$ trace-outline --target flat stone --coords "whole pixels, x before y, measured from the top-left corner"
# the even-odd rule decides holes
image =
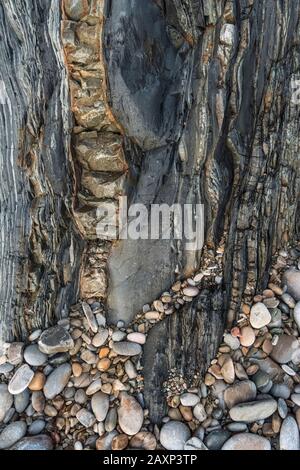
[[[287,291],[297,302],[300,301],[300,271],[295,269],[296,268],[291,268],[284,273],[282,281],[283,285],[287,287]]]
[[[145,344],[146,340],[146,336],[142,333],[134,332],[127,335],[127,340],[131,342],[136,343],[141,345]]]
[[[98,329],[98,324],[94,314],[93,313],[90,306],[85,302],[82,303],[82,308],[88,324],[90,329],[95,333],[97,333]]]
[[[96,420],[95,416],[90,412],[87,410],[83,408],[76,413],[76,417],[78,420],[84,427],[89,428],[90,428],[95,424]]]
[[[70,364],[63,364],[57,368],[48,376],[43,390],[44,394],[47,399],[52,399],[56,396],[60,394],[66,386],[71,376],[72,370]]]
[[[180,400],[181,404],[184,406],[189,406],[194,407],[198,403],[200,402],[200,398],[198,395],[191,393],[185,393],[181,395]]]
[[[286,335],[288,334],[284,334],[279,337],[277,344],[274,346],[270,356],[273,360],[280,364],[285,364],[291,361],[296,356],[299,349],[299,344],[297,340],[294,336]]]
[[[248,430],[248,427],[246,423],[234,422],[230,423],[225,427],[231,432],[240,433]]]
[[[58,325],[48,329],[43,332],[39,339],[38,343],[40,351],[48,355],[55,354],[61,352],[66,352],[70,350],[74,347],[74,343],[69,333],[66,329]]]
[[[98,392],[92,396],[91,404],[92,410],[98,422],[102,422],[106,419],[109,408],[109,396],[106,394],[102,392]]]
[[[8,449],[25,436],[27,430],[27,426],[25,422],[23,421],[17,421],[7,425],[0,434],[0,449]]]
[[[47,435],[37,435],[39,436],[26,437],[22,439],[9,450],[14,450],[35,451],[41,451],[52,450],[53,448],[53,442],[49,436]]]
[[[37,367],[40,366],[44,365],[47,361],[47,355],[41,352],[38,346],[39,345],[34,344],[27,347],[26,348],[24,352],[24,359],[29,365]]]
[[[109,334],[108,330],[100,327],[97,334],[93,337],[92,342],[93,346],[98,347],[102,347],[100,346],[104,345],[108,338]]]
[[[277,407],[277,402],[272,399],[265,399],[251,402],[243,403],[237,405],[232,408],[229,413],[232,420],[235,421],[250,423],[268,418],[276,411]]]
[[[255,434],[247,433],[242,433],[240,434],[236,434],[233,436],[223,445],[222,450],[243,450],[260,451],[264,451],[271,450],[271,445],[269,440],[263,437],[259,436]]]
[[[287,416],[282,423],[280,433],[279,440],[280,450],[299,450],[300,448],[299,429],[296,420],[291,416]]]
[[[254,401],[256,397],[256,386],[252,381],[248,380],[237,382],[237,383],[228,387],[224,392],[224,399],[227,407],[230,409],[236,405],[241,403]]]
[[[112,348],[114,352],[122,356],[134,356],[139,355],[142,351],[142,349],[140,345],[136,343],[126,342],[115,342],[117,343],[113,343]]]
[[[271,322],[271,315],[268,309],[262,302],[258,302],[252,306],[250,313],[250,322],[252,327],[256,329],[259,329],[267,325]]]
[[[10,381],[8,386],[8,390],[11,394],[16,395],[21,393],[27,388],[34,376],[34,373],[26,363],[19,368],[17,370],[14,375]]]
[[[23,413],[27,407],[30,401],[30,393],[27,387],[22,393],[15,395],[14,396],[14,406],[17,413]],[[1,401],[1,396],[0,399]],[[1,403],[0,405],[1,407]]]
[[[12,407],[14,399],[13,397],[8,390],[8,389],[7,385],[3,383],[4,384],[0,384],[0,423],[4,420],[5,416],[11,407]]]
[[[204,443],[198,438],[196,437],[192,437],[191,439],[187,440],[185,444],[184,445],[184,450],[192,451],[207,450],[209,450],[208,449]]]
[[[211,450],[220,450],[224,444],[230,437],[231,436],[230,432],[229,432],[225,430],[217,430],[209,433],[206,437],[204,443],[210,451]]]
[[[125,434],[129,435],[133,435],[137,434],[140,430],[143,424],[144,418],[143,410],[141,406],[134,397],[130,396],[125,392],[121,392],[120,405],[118,409],[118,413],[119,423],[120,427]]]
[[[163,447],[168,450],[184,450],[184,446],[186,442],[190,439],[191,434],[190,430],[187,425],[178,421],[170,421],[163,425],[160,432],[160,442]]]
[[[134,449],[141,450],[155,450],[157,445],[157,442],[155,437],[152,433],[143,431],[141,431],[131,438],[130,443],[130,447]]]
[[[15,366],[21,364],[23,361],[23,355],[24,343],[20,342],[14,342],[9,345],[9,347],[7,353],[8,361],[9,363]]]

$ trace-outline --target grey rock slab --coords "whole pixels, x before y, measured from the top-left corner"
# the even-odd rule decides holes
[[[38,343],[40,351],[48,355],[55,354],[61,352],[66,352],[74,347],[74,343],[69,333],[66,329],[58,325],[48,329],[43,332],[40,337]]]
[[[109,396],[106,394],[102,392],[98,392],[94,394],[92,398],[91,403],[92,410],[98,422],[103,422],[106,418],[109,408]]]
[[[269,417],[276,411],[277,407],[277,402],[272,399],[264,399],[262,400],[245,403],[238,404],[232,408],[229,413],[232,420],[234,421],[250,423],[260,420],[263,420]]]
[[[27,426],[25,422],[23,421],[17,421],[10,424],[8,424],[0,434],[0,449],[8,449],[25,436],[27,430]]]
[[[280,432],[279,440],[280,450],[299,450],[300,446],[299,429],[296,420],[291,416],[287,416],[282,423],[281,427]]]
[[[15,450],[36,451],[41,451],[52,450],[54,446],[53,447],[53,442],[51,438],[47,435],[37,435],[39,436],[25,437],[15,444],[10,450]]]
[[[14,399],[13,397],[8,390],[8,386],[5,384],[0,384],[0,424],[4,419],[6,414],[12,406],[13,404]]]
[[[63,364],[57,368],[48,376],[43,390],[44,394],[47,399],[52,399],[56,396],[60,394],[66,386],[71,376],[72,370],[70,364]]]
[[[233,436],[223,445],[222,450],[241,450],[262,451],[266,451],[271,450],[271,445],[269,440],[264,437],[259,436],[255,434],[247,433],[242,433],[240,434],[236,434]]]
[[[27,388],[34,376],[34,373],[30,367],[26,364],[24,364],[16,370],[16,371],[9,383],[8,388],[9,392],[14,395],[20,394],[21,393]]]
[[[112,348],[114,352],[122,356],[134,356],[139,355],[142,351],[142,349],[140,345],[136,343],[134,343],[123,341],[125,342],[117,342],[113,343]]]
[[[163,425],[160,432],[160,440],[161,444],[165,449],[170,450],[184,450],[184,446],[186,442],[190,439],[191,434],[190,430],[187,425],[178,421],[170,421]]]
[[[35,366],[36,367],[44,365],[47,361],[47,355],[41,352],[38,346],[39,345],[34,344],[25,348],[24,354],[24,358],[27,363],[31,366]]]
[[[27,407],[30,401],[30,393],[28,389],[25,389],[23,392],[17,395],[14,395],[14,406],[17,412],[19,413],[23,413]]]

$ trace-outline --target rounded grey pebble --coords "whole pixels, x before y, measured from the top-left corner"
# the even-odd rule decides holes
[[[25,437],[15,444],[10,450],[41,451],[52,450],[53,448],[53,443],[51,439],[48,435],[39,435],[37,436]]]
[[[9,393],[8,388],[6,384],[0,384],[0,424],[4,419],[6,414],[9,410],[13,404],[14,398],[13,400],[13,396]]]
[[[44,365],[47,361],[47,355],[41,352],[37,344],[32,344],[34,345],[27,346],[24,352],[24,358],[27,363],[32,366],[38,367]]]
[[[236,422],[231,422],[233,423],[229,423],[227,426],[228,431],[233,432],[243,432],[248,430],[247,424],[246,423]]]
[[[25,422],[23,421],[16,421],[6,426],[0,435],[0,449],[8,449],[25,436],[27,430],[27,426]]]
[[[31,435],[37,435],[41,433],[44,429],[46,425],[45,421],[44,421],[40,419],[39,420],[33,421],[33,423],[29,426],[28,430],[28,434]]]
[[[299,450],[300,446],[299,429],[296,420],[291,416],[287,416],[282,423],[280,434],[279,438],[280,450]]]
[[[220,450],[225,442],[229,439],[231,435],[229,431],[223,430],[217,430],[209,433],[206,437],[204,441],[204,443],[210,451],[211,450]]]
[[[164,424],[160,432],[160,441],[163,447],[168,450],[184,450],[184,445],[189,438],[190,438],[191,434],[190,430],[187,425],[178,421],[169,421],[168,423]]]
[[[18,413],[23,413],[27,407],[30,401],[30,393],[28,389],[26,389],[21,393],[19,394],[14,396],[14,404],[15,408]]]

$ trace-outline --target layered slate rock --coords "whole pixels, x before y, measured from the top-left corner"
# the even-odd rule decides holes
[[[178,312],[160,322],[153,327],[148,336],[144,349],[143,359],[145,387],[144,391],[147,408],[149,408],[151,421],[159,424],[167,412],[167,408],[163,384],[168,378],[169,370],[175,370],[177,375],[181,374],[191,385],[195,375],[202,379],[209,366],[210,362],[214,357],[222,338],[225,320],[225,312],[223,308],[223,297],[220,287],[219,290],[205,289],[198,298]]]

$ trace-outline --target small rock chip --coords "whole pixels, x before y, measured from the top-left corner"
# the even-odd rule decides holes
[[[102,392],[98,392],[94,394],[92,398],[91,403],[92,410],[98,422],[103,422],[106,418],[109,408],[109,396],[106,394]]]
[[[49,355],[61,352],[66,352],[70,350],[74,347],[74,343],[69,333],[66,329],[58,325],[48,329],[43,332],[40,337],[38,343],[40,351],[48,355]]]
[[[85,409],[81,409],[76,413],[76,417],[78,420],[84,427],[89,428],[93,426],[95,424],[96,420],[95,416],[92,413]]]
[[[143,424],[144,418],[143,410],[141,406],[134,397],[130,396],[125,392],[121,392],[120,405],[118,409],[118,413],[119,423],[120,427],[125,434],[129,435],[133,435],[137,434],[140,430]]]
[[[243,450],[260,451],[264,451],[271,450],[271,445],[269,440],[263,437],[259,436],[255,434],[247,433],[242,433],[240,434],[236,434],[233,436],[223,445],[222,450]]]
[[[130,342],[124,342],[126,341],[122,342],[119,342],[113,343],[112,348],[114,352],[122,356],[134,356],[138,355],[142,352],[142,348],[139,344]]]
[[[240,403],[253,401],[256,397],[256,386],[252,381],[248,380],[243,380],[227,388],[224,392],[224,399],[226,404],[229,409],[233,408],[236,405]]]
[[[184,446],[186,442],[190,439],[191,434],[190,430],[187,425],[178,421],[170,421],[162,426],[160,433],[160,440],[161,444],[165,449],[170,450],[184,450]]]
[[[230,409],[229,413],[232,420],[234,421],[250,423],[268,418],[276,411],[277,407],[277,402],[273,399],[263,399],[261,400],[239,404]]]
[[[28,386],[33,378],[34,377],[34,373],[27,364],[24,364],[18,369],[17,370],[12,378],[9,383],[8,387],[8,391],[12,394],[14,395],[22,393]]]
[[[268,309],[262,302],[258,302],[252,306],[250,314],[250,322],[252,327],[256,329],[260,329],[265,326],[269,324],[271,321],[271,315]]]
[[[24,352],[24,358],[27,363],[32,366],[37,367],[44,365],[47,361],[47,355],[41,352],[39,348],[36,344],[34,344],[27,347]]]
[[[130,447],[134,449],[151,450],[155,450],[156,448],[157,442],[155,437],[152,433],[143,431],[142,431],[134,435],[130,441]]]
[[[47,399],[52,399],[56,396],[60,394],[66,386],[70,378],[72,371],[70,364],[63,364],[54,370],[47,378],[44,388],[44,394]]]
[[[291,416],[287,416],[282,423],[280,433],[279,442],[280,446],[280,450],[300,450],[299,429],[296,420]]]
[[[9,410],[13,404],[14,399],[10,392],[9,393],[7,385],[3,383],[4,384],[0,384],[0,424],[4,419],[6,414]]]
[[[0,435],[0,449],[8,449],[25,436],[27,430],[27,426],[25,422],[23,421],[17,421],[7,425],[3,430]]]

